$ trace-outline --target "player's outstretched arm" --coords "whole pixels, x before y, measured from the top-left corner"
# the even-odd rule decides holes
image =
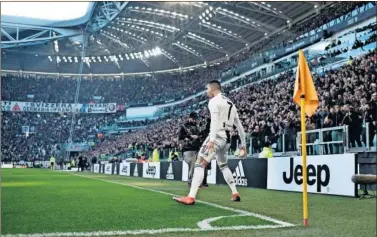
[[[241,142],[241,150],[244,150],[244,155],[246,155],[247,154],[246,149],[246,137],[244,129],[242,124],[239,118],[238,114],[237,112],[234,120],[234,124],[237,128],[240,138]]]

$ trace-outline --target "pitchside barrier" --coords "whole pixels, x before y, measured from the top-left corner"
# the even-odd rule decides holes
[[[282,157],[266,159],[232,159],[228,161],[228,165],[236,182],[236,186],[286,191],[302,192],[302,172],[301,157]],[[307,180],[309,193],[357,197],[357,186],[352,182],[351,178],[354,174],[358,174],[357,154],[342,154],[339,155],[307,156],[307,168],[308,176]],[[182,161],[174,162],[155,162],[135,163],[121,162],[123,163],[94,164],[92,167],[92,172],[124,176],[183,181],[187,181],[188,175],[188,165]],[[208,176],[207,180],[209,184],[226,184],[221,171],[217,165],[216,160],[212,160],[212,169],[208,171]]]

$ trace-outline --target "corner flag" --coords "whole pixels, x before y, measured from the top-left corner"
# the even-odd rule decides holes
[[[311,73],[302,50],[299,50],[299,59],[298,64],[295,84],[294,89],[293,101],[300,106],[301,112],[301,135],[302,141],[301,145],[302,157],[303,187],[303,218],[304,226],[308,226],[308,206],[307,183],[307,165],[306,158],[307,154],[306,147],[306,120],[305,113],[310,117],[312,116],[317,108],[319,103],[317,94],[314,85]]]
[[[299,49],[299,60],[298,64],[293,98],[294,102],[300,106],[305,112],[307,116],[311,117],[314,113],[317,108],[318,108],[319,102],[317,94],[314,85],[311,73],[304,55],[303,51]],[[300,99],[304,95],[305,103],[305,108],[301,107]]]

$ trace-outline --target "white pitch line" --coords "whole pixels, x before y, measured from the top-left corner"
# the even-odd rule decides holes
[[[210,231],[233,230],[265,229],[273,229],[287,227],[293,227],[294,225],[290,223],[284,222],[273,218],[250,212],[233,208],[223,206],[216,204],[198,200],[195,201],[201,203],[221,209],[227,210],[235,212],[240,214],[233,215],[214,217],[206,219],[197,223],[199,228],[170,228],[137,230],[115,231],[105,231],[83,232],[64,232],[46,233],[24,234],[13,234],[1,235],[1,237],[82,237],[105,236],[135,235],[144,234],[159,234],[177,232],[201,232]],[[237,217],[239,216],[252,216],[278,224],[279,225],[254,225],[248,226],[240,225],[242,226],[219,227],[213,227],[209,224],[212,222],[218,220],[222,218],[233,217]],[[171,196],[175,196],[175,194],[170,193],[158,190],[150,189],[118,182],[91,177],[74,174],[69,174],[89,179],[98,180],[121,185],[139,189],[163,194]]]
[[[233,230],[238,230],[261,229],[272,229],[281,228],[284,226],[278,225],[259,225],[255,226],[242,226],[220,227],[214,227],[210,229],[188,228],[165,228],[161,229],[141,230],[114,231],[106,231],[84,232],[64,232],[48,233],[26,234],[13,234],[1,235],[1,237],[83,237],[106,236],[111,236],[128,235],[151,234],[159,234],[177,232],[203,232],[210,231]]]
[[[230,218],[234,217],[247,216],[242,214],[237,214],[235,215],[221,216],[210,218],[208,218],[202,221],[199,221],[197,224],[199,228],[204,229],[208,229],[208,230],[213,228],[217,228],[212,226],[211,225],[210,223],[217,220],[224,218]]]
[[[199,200],[195,200],[195,202],[201,203],[221,209],[222,209],[234,212],[245,215],[246,216],[251,216],[268,221],[272,222],[285,227],[290,227],[295,226],[292,224],[287,222],[281,221],[277,219],[259,214],[243,210],[237,209],[216,204],[204,201]],[[158,190],[141,187],[119,182],[108,180],[92,177],[84,176],[76,174],[70,174],[77,176],[90,179],[98,180],[111,183],[117,184],[134,188],[149,191],[155,192],[171,196],[176,196],[178,195]]]

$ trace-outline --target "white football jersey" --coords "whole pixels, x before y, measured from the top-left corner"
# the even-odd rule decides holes
[[[210,141],[214,141],[216,139],[216,135],[226,139],[227,137],[225,131],[230,131],[234,125],[237,127],[241,140],[242,145],[245,145],[245,133],[242,125],[240,122],[236,106],[232,102],[232,101],[221,93],[214,97],[210,100],[208,105],[211,116],[210,135]]]

